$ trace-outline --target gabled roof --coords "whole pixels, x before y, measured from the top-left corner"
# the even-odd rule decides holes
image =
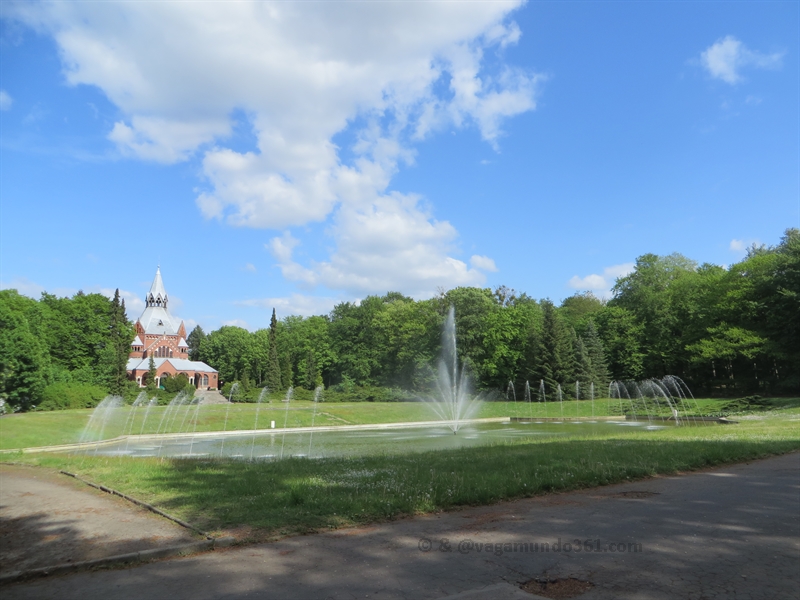
[[[178,344],[179,349],[181,347],[188,348],[188,344],[186,343],[185,339],[181,337]]]
[[[216,373],[217,371],[205,363],[200,361],[193,361],[185,359],[171,358],[154,358],[154,364],[157,371],[165,362],[169,362],[178,371],[191,371],[212,373]],[[149,368],[149,358],[142,359],[140,358],[129,358],[127,364],[127,371],[137,370],[146,372]]]
[[[135,339],[132,341],[131,346],[141,346],[144,344],[143,343],[138,335],[136,335]]]
[[[182,320],[172,317],[164,307],[154,306],[148,306],[138,319],[146,334],[171,335],[177,335]]]

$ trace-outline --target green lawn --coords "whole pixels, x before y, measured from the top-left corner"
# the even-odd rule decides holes
[[[165,406],[152,407],[148,413],[145,407],[136,408],[122,407],[109,421],[103,431],[103,438],[109,438],[126,433],[146,433],[192,431],[250,430],[254,428],[258,410],[258,428],[267,429],[274,419],[277,428],[307,426],[342,425],[423,421],[436,419],[430,407],[418,402],[360,403],[320,403],[315,406],[311,401],[292,401],[288,406],[283,403],[261,404],[204,405],[198,411],[196,429],[194,423],[195,407],[184,407],[170,414]],[[0,450],[73,443],[78,441],[93,410],[85,409],[7,415],[0,418]],[[573,401],[540,403],[510,402],[484,403],[475,417],[560,417],[621,415],[630,405],[614,400],[599,399],[593,404],[589,401]],[[706,414],[718,412],[726,400],[712,399],[697,399],[697,407],[692,413]],[[771,403],[785,411],[800,414],[800,399],[771,399]]]
[[[223,459],[206,460],[148,459],[55,455],[10,455],[6,459],[73,472],[151,503],[206,530],[219,532],[243,527],[249,539],[264,539],[273,536],[358,524],[467,505],[479,505],[555,491],[584,488],[756,458],[800,449],[800,416],[795,409],[742,419],[739,424],[672,428],[656,431],[623,431],[573,439],[554,438],[493,446],[394,456],[376,456],[342,459],[291,459],[275,462],[252,462]],[[338,406],[345,414],[353,408]]]

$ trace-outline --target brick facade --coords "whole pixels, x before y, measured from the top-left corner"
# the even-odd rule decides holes
[[[187,376],[192,384],[197,388],[208,389],[218,389],[218,372],[203,362],[189,360],[189,350],[186,340],[187,335],[184,322],[173,318],[167,310],[169,299],[162,282],[160,269],[158,269],[154,281],[146,298],[146,307],[140,318],[135,322],[136,337],[131,345],[128,363],[128,377],[143,387],[147,384],[147,375],[149,371],[149,359],[153,357],[157,368],[156,381],[159,386],[163,377],[173,377],[181,373]]]

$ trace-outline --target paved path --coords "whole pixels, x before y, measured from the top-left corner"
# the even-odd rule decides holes
[[[213,390],[197,390],[194,395],[200,398],[199,403],[204,405],[211,404],[228,404],[228,399],[223,396],[219,391]]]
[[[186,530],[167,520],[117,497],[99,491],[66,476],[43,469],[0,465],[0,572],[4,573],[100,558],[155,548],[177,545],[198,540]]]
[[[196,600],[260,598],[301,599],[339,599],[532,598],[516,586],[535,577],[576,577],[596,584],[580,599],[710,599],[714,598],[783,599],[800,598],[800,453],[681,476],[658,478],[574,493],[560,494],[361,528],[302,537],[153,563],[135,568],[74,574],[4,587],[3,599],[83,599],[87,598]],[[599,540],[600,551],[566,549],[575,540]],[[539,552],[523,552],[523,543],[538,544]],[[561,539],[561,553],[552,549]]]

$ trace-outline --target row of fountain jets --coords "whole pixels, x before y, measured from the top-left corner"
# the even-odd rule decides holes
[[[456,433],[462,424],[475,416],[485,398],[483,394],[473,393],[467,367],[458,361],[454,310],[451,306],[443,329],[442,350],[437,379],[437,396],[425,399],[442,423]],[[613,382],[609,385],[607,398],[629,403],[633,419],[637,419],[636,410],[643,408],[649,418],[662,412],[662,402],[677,422],[691,401],[698,406],[685,383],[678,377],[668,376],[661,379],[651,379],[641,382]],[[186,392],[180,392],[169,404],[161,416],[155,435],[170,433],[196,433],[201,401]],[[94,411],[81,437],[81,443],[103,438],[109,420],[125,402],[120,396],[110,396],[103,400]],[[151,408],[157,404],[156,398],[148,398],[146,392],[140,392],[126,418],[122,433],[126,436],[131,436],[139,409],[145,410],[138,434],[144,434]],[[258,430],[259,411],[265,397],[269,403],[269,389],[264,387],[257,401],[253,431]],[[283,400],[286,406],[284,413],[283,437],[288,425],[289,404],[293,398],[293,389],[289,388]],[[312,429],[315,421],[318,403],[322,400],[323,388],[318,386],[313,394]],[[239,388],[238,384],[232,384],[224,419],[223,432],[227,431],[228,415],[231,403]],[[540,380],[537,400],[544,403],[547,417],[547,398],[544,381]],[[564,418],[562,389],[558,384],[555,391],[555,401],[560,405],[560,417]],[[509,382],[506,393],[506,402],[518,400],[513,382]],[[588,398],[592,404],[592,418],[594,414],[595,389],[594,383],[589,383]],[[532,402],[530,385],[526,380],[523,396],[525,402]],[[575,383],[576,396],[580,398],[580,382]]]
[[[162,436],[159,452],[163,446],[163,434],[188,433],[196,434],[201,405],[200,398],[182,390],[169,402],[160,419],[155,435]],[[92,413],[88,422],[83,431],[79,440],[81,444],[104,439],[107,427],[120,408],[126,404],[121,396],[112,395],[103,399]],[[156,397],[148,398],[147,391],[141,391],[133,402],[122,429],[122,436],[126,438],[126,451],[128,437],[135,434],[133,430],[139,409],[145,410],[137,435],[144,435],[152,407],[159,405]],[[323,387],[319,386],[314,390],[309,453],[313,442],[313,432],[318,404],[323,398]],[[259,414],[264,398],[270,403],[269,388],[263,387],[257,400],[253,431],[258,430]],[[225,412],[222,433],[227,432],[228,419],[230,407],[239,389],[239,383],[234,383],[230,390]],[[285,405],[283,431],[284,441],[288,423],[289,405],[294,395],[294,390],[290,386],[283,399]],[[224,436],[221,442],[221,451],[224,450]],[[283,454],[283,443],[281,443],[281,459]],[[271,427],[276,427],[273,420]],[[256,440],[253,436],[253,447]]]
[[[699,408],[687,385],[677,376],[669,375],[659,379],[649,379],[641,382],[629,381],[614,381],[609,384],[606,397],[609,401],[613,399],[629,404],[632,416],[636,419],[637,403],[640,410],[644,409],[645,415],[650,418],[663,412],[662,408],[667,409],[674,418],[680,418],[681,410],[685,411],[693,402],[695,410]],[[581,398],[581,381],[575,381],[575,400],[590,400],[592,407],[592,417],[594,417],[595,383],[590,381],[587,397]],[[506,391],[506,401],[517,401],[514,381],[509,381]],[[538,402],[547,403],[547,398],[544,379],[540,381],[537,397]],[[560,384],[556,384],[555,401],[559,403],[563,418],[563,392]],[[530,385],[525,381],[523,401],[532,402]]]

